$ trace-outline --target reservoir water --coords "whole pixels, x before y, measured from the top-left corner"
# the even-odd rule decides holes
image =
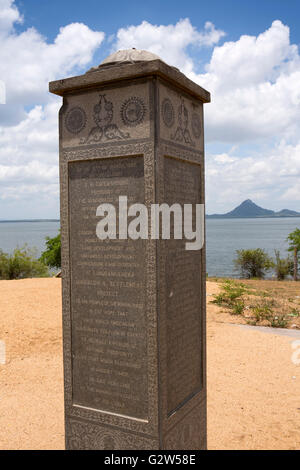
[[[207,254],[207,272],[209,276],[230,277],[238,277],[238,273],[234,269],[233,261],[237,249],[258,248],[263,248],[272,256],[274,256],[274,249],[280,250],[282,256],[286,256],[288,245],[286,241],[288,234],[297,228],[300,228],[300,218],[264,218],[260,219],[207,219],[206,226]],[[45,248],[45,236],[53,237],[57,235],[59,228],[59,222],[47,221],[37,222],[4,222],[0,223],[0,248],[5,252],[12,252],[16,246],[22,246],[26,243],[31,247],[36,247],[39,255]]]

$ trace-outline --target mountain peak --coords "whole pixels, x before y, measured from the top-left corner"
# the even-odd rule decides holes
[[[300,213],[294,212],[296,211],[291,211],[286,209],[279,212],[275,212],[272,210],[265,209],[261,207],[256,204],[250,199],[245,199],[241,204],[231,211],[225,214],[214,214],[210,217],[241,218],[245,218],[268,217],[299,217]]]
[[[270,215],[274,214],[274,211],[265,209],[260,207],[253,202],[252,200],[248,199],[247,199],[232,211],[226,214],[227,216],[240,217],[258,217]]]

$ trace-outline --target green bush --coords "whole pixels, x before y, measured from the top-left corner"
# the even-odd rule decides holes
[[[12,255],[2,252],[4,251],[0,250],[0,279],[5,280],[20,279],[38,277],[47,277],[49,274],[47,266],[40,261],[36,257],[36,251],[27,247],[26,245],[21,248],[16,248]]]
[[[280,252],[277,250],[275,250],[275,260],[274,267],[277,279],[278,280],[284,280],[287,276],[292,274],[293,272],[294,263],[292,259],[290,257],[286,258],[280,258]]]
[[[300,229],[296,228],[295,230],[288,235],[287,240],[289,242],[289,246],[288,251],[295,253],[296,251],[296,255],[294,258],[293,264],[293,268],[291,268],[291,270],[290,274],[293,275],[295,280],[297,280],[297,274],[299,273],[300,265]]]
[[[48,237],[46,237],[46,250],[41,254],[40,261],[46,265],[52,268],[61,268],[61,237],[60,232],[56,237],[52,238]]]
[[[248,279],[252,278],[263,279],[267,271],[271,270],[275,266],[272,260],[269,256],[263,249],[257,248],[258,249],[236,250],[237,258],[234,260],[235,268],[240,271],[241,276]]]
[[[298,253],[300,253],[300,229],[298,228],[295,229],[295,230],[288,235],[287,240],[289,243],[289,251],[293,252],[296,247]]]

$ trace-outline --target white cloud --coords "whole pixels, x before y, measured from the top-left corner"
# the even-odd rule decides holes
[[[299,132],[300,108],[300,58],[297,46],[290,44],[289,33],[289,28],[277,20],[271,26],[268,30],[256,37],[252,36],[242,36],[237,42],[227,42],[219,47],[215,47],[210,62],[206,67],[206,73],[199,75],[193,74],[192,78],[212,92],[212,102],[206,109],[207,140],[226,142],[248,142],[257,139],[279,138],[298,136]]]
[[[289,28],[278,20],[256,37],[244,35],[237,40],[217,45],[226,34],[207,21],[202,31],[196,29],[187,18],[172,25],[153,25],[145,21],[138,25],[119,29],[114,37],[113,49],[134,47],[153,51],[168,63],[177,67],[212,93],[212,103],[205,106],[206,130],[206,142],[219,142],[219,152],[207,152],[207,212],[225,212],[249,197],[262,206],[278,210],[285,207],[300,211],[300,59],[298,47],[290,43]],[[60,29],[55,40],[51,44],[34,28],[18,33],[14,29],[14,24],[23,20],[12,0],[0,0],[0,78],[6,82],[7,104],[0,107],[0,218],[54,216],[58,215],[58,136],[57,115],[61,100],[48,93],[48,81],[84,71],[104,39],[104,33],[93,31],[83,23],[73,23]],[[197,73],[199,65],[194,57],[205,47],[212,47],[212,56],[201,74]],[[229,142],[232,148],[226,151]]]
[[[4,37],[3,36],[12,30],[13,26],[13,24],[17,22],[20,23],[22,22],[22,17],[19,12],[17,8],[14,4],[14,0],[0,0],[0,36]]]
[[[64,76],[76,67],[80,69],[90,62],[96,49],[102,42],[104,38],[104,33],[91,31],[86,25],[79,23],[73,23],[59,29],[59,33],[52,44],[48,44],[38,31],[31,28],[19,34],[11,34],[1,39],[0,58],[0,78],[6,83],[6,95],[7,105],[16,104],[20,106],[29,105],[36,102],[43,103],[48,101],[48,82],[57,78]]]
[[[175,25],[153,25],[144,20],[139,26],[131,26],[119,29],[117,33],[117,39],[114,45],[114,49],[129,49],[133,47],[148,50],[158,55],[164,60],[171,65],[177,66],[185,73],[192,73],[194,66],[192,59],[188,56],[187,47],[192,45],[195,46],[211,46],[217,43],[225,34],[223,31],[215,29],[215,26],[210,22],[205,23],[204,31],[199,31],[193,26],[188,18],[179,20]]]
[[[207,155],[207,213],[218,212],[226,212],[244,200],[250,198],[260,205],[275,210],[279,210],[285,207],[300,211],[300,143],[294,146],[283,142],[263,154],[259,153],[248,157],[230,156],[226,154],[214,155]]]
[[[114,49],[135,47],[149,50],[159,55],[169,64],[177,66],[192,79],[212,93],[212,103],[206,107],[206,141],[232,142],[249,142],[255,139],[268,139],[276,136],[280,138],[298,135],[298,123],[300,119],[300,59],[298,47],[290,43],[289,28],[278,20],[274,21],[270,28],[256,37],[244,35],[237,41],[226,42],[222,45],[214,47],[210,62],[206,65],[204,73],[200,74],[195,73],[199,64],[189,55],[188,46],[216,45],[224,35],[223,31],[217,30],[212,23],[207,22],[203,31],[198,31],[191,23],[189,19],[184,19],[173,25],[152,25],[145,21],[138,25],[120,29],[117,33],[117,40],[114,45]]]
[[[53,100],[44,106],[38,105],[28,112],[25,119],[16,125],[0,128],[0,218],[40,218],[57,217],[59,205],[58,148],[58,134],[57,117],[60,104],[57,100]]]
[[[11,210],[16,210],[20,218],[22,213],[18,204],[15,208],[12,201],[22,200],[28,212],[38,217],[44,203],[55,212],[52,216],[58,214],[58,115],[61,99],[49,94],[48,89],[49,81],[82,71],[91,62],[94,53],[104,40],[105,33],[97,31],[93,31],[83,23],[73,23],[61,28],[53,43],[49,43],[34,27],[17,34],[13,27],[16,22],[22,22],[21,15],[12,0],[0,0],[0,79],[5,83],[6,93],[6,104],[0,107],[0,218],[11,215]]]

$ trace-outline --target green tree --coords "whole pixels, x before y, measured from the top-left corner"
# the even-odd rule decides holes
[[[41,254],[40,261],[44,263],[46,265],[52,268],[61,268],[61,237],[60,232],[56,237],[50,238],[51,237],[46,237],[46,250]]]
[[[287,240],[289,242],[289,246],[288,251],[293,252],[294,254],[294,280],[297,281],[298,265],[298,260],[300,252],[300,229],[297,228],[292,232],[288,235]]]
[[[274,264],[272,260],[269,256],[263,249],[257,248],[258,249],[236,250],[237,258],[234,260],[235,268],[240,271],[241,276],[245,278],[264,278],[266,272],[273,268]]]
[[[283,280],[289,275],[293,273],[293,267],[294,265],[292,257],[282,258],[281,259],[279,250],[275,250],[275,260],[274,267],[277,279],[278,280]]]
[[[0,279],[4,279],[8,280],[17,279],[31,278],[38,277],[47,277],[49,274],[47,266],[40,261],[36,257],[36,250],[28,248],[25,244],[22,248],[16,248],[12,254],[4,253],[1,249],[0,254]]]

